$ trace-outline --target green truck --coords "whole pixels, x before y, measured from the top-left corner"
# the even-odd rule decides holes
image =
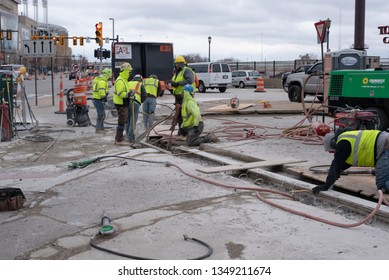
[[[329,116],[334,117],[336,110],[344,108],[358,108],[363,110],[376,112],[377,117],[377,129],[382,130],[387,130],[389,126],[389,70],[373,69],[367,69],[365,70],[333,70],[330,74],[330,83],[328,93]]]

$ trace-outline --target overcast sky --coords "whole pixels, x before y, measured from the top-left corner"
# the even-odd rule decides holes
[[[48,22],[66,27],[70,36],[84,36],[95,37],[95,24],[99,21],[103,22],[103,37],[113,37],[113,22],[110,17],[114,18],[114,30],[124,42],[171,42],[174,47],[174,55],[199,54],[203,57],[208,57],[208,36],[212,36],[211,47],[211,61],[233,57],[241,61],[280,60],[293,60],[306,53],[321,57],[314,23],[329,18],[333,21],[330,30],[330,47],[332,51],[348,48],[354,43],[355,0],[335,0],[317,1],[297,0],[291,1],[275,0],[198,0],[194,1],[174,0],[117,0],[107,1],[85,0],[48,0]],[[379,34],[378,26],[389,26],[389,0],[366,0],[365,29],[365,42],[369,47],[368,54],[389,58],[389,44],[383,44],[384,35]],[[72,47],[75,55],[81,54],[93,60],[93,51],[97,46],[94,41],[84,46]],[[38,13],[40,22],[45,21],[41,1],[38,0],[39,6]],[[34,19],[34,9],[30,0],[28,11],[30,17]],[[110,49],[110,44],[104,44],[104,48]]]

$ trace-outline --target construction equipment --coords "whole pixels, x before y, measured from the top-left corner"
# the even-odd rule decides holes
[[[63,91],[67,98],[66,104],[67,104],[66,112],[67,118],[67,126],[74,126],[79,125],[77,126],[83,127],[91,125],[91,122],[88,114],[89,110],[89,106],[87,105],[87,101],[86,94],[84,88],[80,88],[76,87],[68,90],[66,89]]]
[[[336,118],[339,125],[356,127],[360,126],[364,123],[371,127],[376,119],[376,128],[380,130],[386,130],[389,126],[389,96],[387,93],[389,89],[389,71],[385,70],[375,70],[367,69],[365,70],[333,70],[330,74],[330,82],[328,94],[329,115]],[[341,112],[342,108],[350,111],[348,112]],[[353,111],[349,108],[356,109],[360,109]],[[338,118],[334,115],[338,113]]]

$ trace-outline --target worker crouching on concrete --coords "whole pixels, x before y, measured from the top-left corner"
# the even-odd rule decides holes
[[[325,184],[312,188],[313,193],[317,194],[322,191],[327,191],[335,182],[340,177],[341,172],[352,166],[367,167],[375,167],[377,189],[381,190],[385,193],[389,193],[389,133],[377,130],[368,130],[346,131],[340,129],[335,133],[329,133],[325,135],[324,142],[325,151],[334,152],[334,158],[331,164],[329,172]]]
[[[193,97],[194,89],[192,85],[185,85],[183,88],[183,99],[182,103],[181,114],[183,121],[181,127],[181,129],[183,136],[186,136],[186,143],[190,146],[198,146],[203,143],[219,142],[219,140],[213,133],[209,133],[204,136],[200,136],[204,128],[204,124],[201,119],[201,115],[200,110],[196,101]]]
[[[97,113],[96,128],[96,133],[104,133],[104,121],[106,116],[105,111],[105,104],[107,101],[107,97],[109,92],[108,85],[108,80],[111,78],[112,72],[110,69],[106,68],[102,72],[100,76],[94,78],[93,83],[92,93],[93,103]]]
[[[127,121],[129,105],[130,104],[129,99],[130,92],[129,88],[129,84],[128,82],[132,69],[131,65],[128,63],[123,63],[120,67],[120,73],[114,84],[114,93],[113,102],[117,110],[118,116],[118,121],[115,138],[115,145],[129,145],[124,140],[123,134]]]

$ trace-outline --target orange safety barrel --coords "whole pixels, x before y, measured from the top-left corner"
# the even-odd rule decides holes
[[[75,105],[83,106],[87,104],[86,86],[87,85],[76,85],[73,90],[74,90],[74,96],[73,101]]]
[[[255,92],[265,92],[264,87],[264,78],[257,78],[256,88]]]

